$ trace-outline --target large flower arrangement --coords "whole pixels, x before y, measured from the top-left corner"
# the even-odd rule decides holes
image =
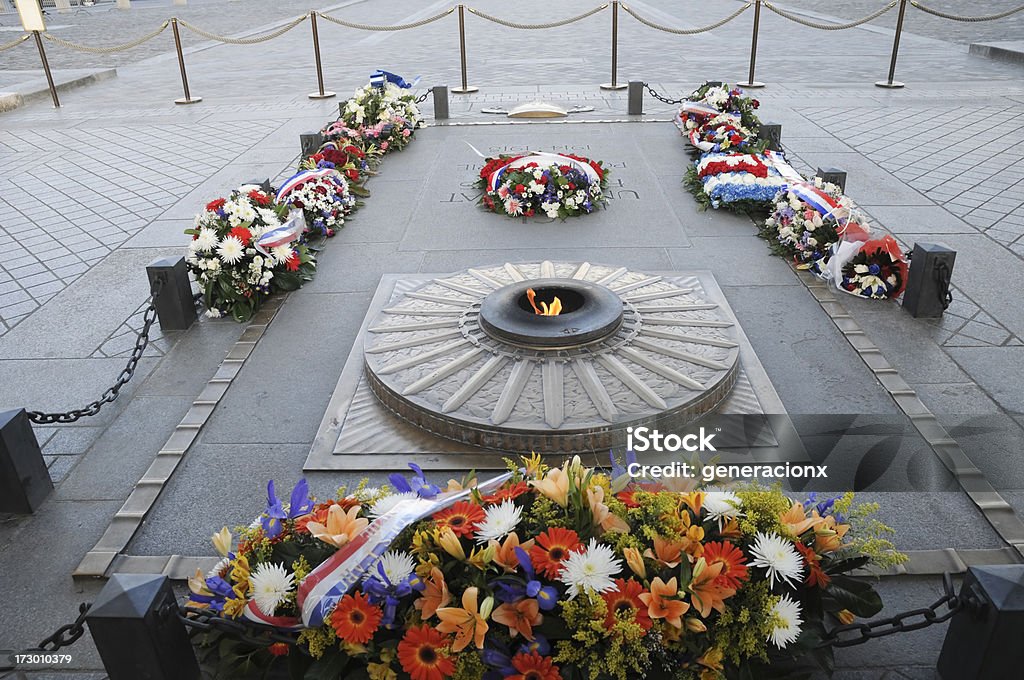
[[[792,500],[776,489],[671,489],[660,484],[639,484],[617,467],[610,475],[582,466],[578,458],[549,469],[535,456],[496,480],[480,486],[451,481],[443,492],[418,470],[411,481],[392,474],[393,489],[358,489],[318,503],[301,481],[285,505],[270,484],[267,507],[252,525],[241,529],[237,547],[227,529],[213,537],[223,560],[209,575],[192,578],[189,605],[301,632],[288,664],[294,677],[407,678],[422,680],[513,678],[517,680],[672,678],[683,680],[786,677],[816,664],[830,669],[830,651],[815,649],[828,620],[843,622],[877,613],[882,603],[870,584],[847,575],[856,568],[897,563],[903,558],[883,536],[889,529],[869,518],[875,506],[854,506],[852,493],[833,499]],[[255,646],[223,637],[204,641],[220,650],[222,670],[249,664],[264,669],[274,654],[289,654],[287,645]]]
[[[705,82],[688,97],[688,101],[700,104],[721,113],[729,113],[739,117],[741,126],[755,131],[760,123],[756,111],[761,103],[756,99],[744,94],[743,90],[737,87],[722,83],[711,83]],[[681,114],[687,121],[692,122],[687,128],[698,127],[703,124],[706,114],[702,115],[699,108],[689,108],[684,104]]]
[[[228,197],[212,200],[195,218],[193,227],[184,232],[192,236],[185,262],[201,288],[208,317],[230,316],[240,321],[248,320],[271,292],[293,290],[312,277],[315,270],[315,260],[309,249],[300,239],[303,228],[294,221],[284,222],[288,207],[277,203],[273,197],[254,185],[245,185],[233,191]]]
[[[299,170],[314,170],[326,168],[332,168],[343,174],[348,183],[351,193],[364,197],[370,195],[363,186],[367,178],[373,174],[371,164],[377,160],[378,154],[367,153],[354,144],[338,144],[334,142],[328,142],[315,153],[301,161],[299,165]]]
[[[841,270],[842,278],[837,283],[841,289],[854,295],[872,299],[890,299],[899,296],[903,291],[906,284],[908,272],[908,264],[900,247],[893,237],[886,235],[881,238],[863,242],[852,257],[844,263]]]
[[[301,170],[286,181],[278,191],[277,200],[288,206],[302,211],[306,222],[306,233],[314,237],[325,238],[331,237],[344,225],[345,219],[356,207],[356,198],[350,191],[349,183],[333,165],[322,162],[315,169]]]
[[[756,155],[746,154],[740,155],[717,152],[710,152],[705,154],[688,169],[684,182],[703,208],[711,207],[716,209],[722,207],[741,212],[761,211],[773,204],[776,195],[787,186],[788,181],[763,154]]]
[[[832,246],[838,241],[850,218],[851,203],[836,184],[822,182],[820,178],[815,178],[812,187],[805,185],[796,185],[776,195],[773,211],[765,220],[761,234],[769,243],[775,253],[789,257],[800,267],[820,266],[830,256]]]
[[[422,118],[414,97],[406,89],[388,80],[378,85],[369,84],[357,90],[341,109],[339,119],[324,128],[323,133],[328,139],[358,141],[364,148],[385,153],[403,150],[411,140],[415,129],[422,126]]]
[[[605,201],[603,190],[607,184],[607,171],[601,162],[570,154],[535,153],[529,155],[489,157],[479,174],[477,185],[483,192],[480,203],[488,210],[513,217],[543,214],[552,219],[591,213]]]

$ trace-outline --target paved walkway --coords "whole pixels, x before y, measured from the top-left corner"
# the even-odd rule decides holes
[[[194,44],[186,58],[198,106],[174,107],[179,85],[172,55],[159,55],[119,70],[118,78],[67,94],[59,112],[40,102],[0,116],[0,322],[0,404],[52,410],[85,403],[101,393],[122,367],[147,289],[143,268],[155,256],[178,254],[187,237],[180,232],[203,203],[245,179],[286,174],[297,154],[297,135],[328,120],[337,101],[313,102],[304,96],[314,88],[308,31],[299,29],[259,48]],[[1007,283],[1023,279],[1021,153],[1020,68],[976,58],[933,38],[906,35],[898,75],[909,88],[891,93],[870,85],[884,74],[891,37],[875,27],[830,33],[828,74],[808,66],[807,52],[779,54],[787,44],[820,44],[822,34],[779,21],[763,43],[757,77],[770,83],[761,96],[765,117],[783,122],[785,145],[800,166],[837,165],[850,171],[849,192],[879,222],[904,241],[943,239],[959,251],[954,277],[956,302],[942,322],[916,322],[894,305],[842,301],[882,351],[954,435],[1007,501],[1024,511],[1020,379],[1024,372],[1024,310],[1007,295]],[[419,224],[437,209],[418,193],[425,181],[463,182],[433,161],[443,148],[441,132],[427,129],[408,151],[386,161],[367,206],[324,253],[317,282],[291,295],[128,552],[135,555],[202,554],[209,524],[250,515],[259,502],[258,479],[295,479],[381,272],[441,272],[475,264],[538,254],[537,245],[431,244]],[[69,617],[78,601],[95,597],[99,583],[72,583],[68,575],[96,541],[242,329],[222,320],[160,337],[121,400],[80,425],[37,431],[59,489],[36,516],[0,522],[0,579],[13,600],[0,611],[1,648],[36,641]],[[790,413],[869,413],[904,427],[904,419],[798,278],[754,237],[749,222],[721,213],[699,213],[678,184],[687,156],[672,127],[653,124],[467,128],[467,135],[572,136],[596,150],[627,138],[658,156],[649,168],[685,230],[673,239],[644,238],[611,252],[585,239],[553,248],[549,257],[611,259],[648,270],[711,266]],[[470,77],[482,92],[452,101],[453,122],[501,121],[479,109],[540,97],[594,105],[593,119],[625,118],[624,94],[605,94],[590,85],[607,79],[607,14],[549,34],[502,28],[470,18]],[[965,495],[957,491],[920,438],[906,433],[890,469],[923,491],[877,495],[904,548],[989,549],[1004,545]],[[653,32],[627,17],[621,18],[620,78],[644,80],[675,97],[706,77],[738,78],[746,73],[749,15],[710,34],[685,38]],[[377,66],[422,70],[425,84],[458,82],[454,17],[402,35],[323,28],[327,86],[346,94]],[[889,666],[896,677],[929,678],[944,627],[840,653],[845,678],[876,678]],[[414,21],[449,5],[403,2],[352,4],[338,15],[368,23]],[[889,612],[918,606],[935,598],[936,578],[905,577],[882,582]],[[671,3],[632,2],[635,11],[672,26],[694,26],[720,18],[735,3],[719,2],[676,17]],[[315,362],[293,352],[296,327],[322,342]],[[101,667],[89,642],[73,647],[80,678]],[[543,21],[542,3],[532,0],[516,10],[518,21]],[[252,412],[283,413],[280,427],[252,421]],[[670,108],[646,98],[648,118],[664,118]],[[317,474],[311,480],[316,488],[331,488],[341,477]],[[479,9],[505,17],[508,5],[488,0]],[[576,1],[562,7],[566,16],[592,5]],[[486,55],[500,44],[502,70]],[[467,229],[484,220],[466,212]],[[42,554],[48,568],[29,572]]]

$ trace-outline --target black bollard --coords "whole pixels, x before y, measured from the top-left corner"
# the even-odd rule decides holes
[[[844,194],[846,192],[847,172],[839,168],[831,167],[823,168],[819,167],[816,172],[816,176],[821,178],[823,182],[827,182],[837,185]]]
[[[200,676],[199,667],[185,627],[178,614],[178,607],[167,576],[147,574],[114,574],[101,591],[86,617],[86,622],[110,680],[197,680]]]
[[[432,87],[434,120],[449,119],[449,98],[447,85],[441,85]]]
[[[258,186],[260,190],[267,194],[273,194],[274,192],[269,178],[255,178],[257,179],[252,179],[244,183],[246,185],[251,185]]]
[[[183,257],[157,258],[147,266],[147,274],[152,288],[158,280],[163,282],[156,300],[156,310],[161,329],[165,331],[180,330],[187,330],[197,319],[195,299],[192,292],[188,271]]]
[[[766,122],[762,122],[759,127],[758,132],[758,137],[769,141],[769,149],[775,151],[782,151],[781,141],[782,127],[781,123]]]
[[[628,107],[627,111],[628,115],[643,115],[643,93],[644,83],[641,81],[629,81],[627,93],[628,99]]]
[[[1003,678],[1019,678],[1024,667],[1024,611],[1024,564],[971,566],[961,586],[960,598],[974,598],[976,605],[956,614],[950,622],[938,661],[938,673],[945,680],[975,680]]]
[[[912,252],[907,283],[902,302],[903,308],[916,318],[940,318],[951,300],[949,288],[957,252],[942,244],[916,243]]]
[[[305,158],[316,153],[325,142],[324,136],[319,132],[308,132],[300,134],[301,155]]]
[[[34,512],[54,488],[36,438],[25,410],[17,409],[0,412],[0,512],[27,514]]]

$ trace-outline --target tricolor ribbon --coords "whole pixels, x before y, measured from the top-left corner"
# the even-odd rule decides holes
[[[297,173],[284,182],[279,189],[276,197],[278,203],[282,202],[286,195],[308,181],[326,177],[336,172],[335,168],[321,168],[316,170],[304,170]]]
[[[254,600],[250,600],[247,604],[243,611],[243,618],[247,620],[281,629],[290,630],[298,630],[302,628],[302,623],[297,617],[281,616],[269,616],[263,613],[257,606]]]
[[[840,206],[839,202],[833,198],[826,192],[810,183],[803,182],[795,184],[789,185],[789,193],[795,196],[799,199],[813,208],[824,217],[834,214]]]
[[[400,501],[390,510],[375,520],[353,539],[312,571],[298,587],[297,598],[303,625],[312,628],[320,626],[339,600],[369,572],[395,539],[403,530],[417,521],[438,512],[471,495],[474,489],[464,490],[440,495],[432,499],[418,498]],[[511,473],[505,473],[475,488],[482,494],[486,494],[498,487],[511,477]]]
[[[768,150],[764,154],[765,160],[781,175],[788,181],[794,183],[802,183],[806,181],[801,174],[786,161],[783,153],[778,151]]]
[[[384,70],[378,69],[370,76],[370,82],[372,86],[382,89],[385,87],[385,83],[389,82],[403,89],[411,89],[419,82],[421,77],[417,76],[411,84],[405,81],[402,77]]]
[[[600,175],[590,164],[567,156],[553,153],[533,151],[524,156],[513,161],[492,173],[488,179],[488,186],[490,191],[496,191],[503,175],[508,169],[519,169],[531,164],[536,164],[541,167],[567,165],[578,170],[586,175],[592,184],[600,182]],[[486,160],[486,156],[470,144],[466,142],[477,155]]]
[[[254,244],[254,248],[264,255],[269,256],[268,250],[291,243],[299,239],[306,227],[304,214],[299,210],[293,210],[290,215],[290,219],[284,224],[263,234]]]

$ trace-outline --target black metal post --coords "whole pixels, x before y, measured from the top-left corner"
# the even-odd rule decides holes
[[[907,2],[907,0],[901,0],[898,16],[888,75],[888,79],[884,81],[876,81],[875,86],[892,89],[902,88],[905,86],[903,82],[894,81],[895,70]]]
[[[178,330],[187,330],[197,319],[195,300],[192,291],[187,268],[183,257],[168,257],[155,259],[146,269],[151,287],[158,279],[163,283],[156,301],[157,316],[161,329],[165,331]]]
[[[244,184],[257,186],[265,193],[270,194],[274,192],[269,178],[263,177],[265,178],[254,178],[244,183]]]
[[[782,151],[781,141],[782,127],[781,123],[767,122],[763,122],[759,125],[758,132],[758,138],[769,140],[769,150]]]
[[[755,11],[754,15],[750,56],[750,62],[749,73],[747,82],[738,83],[739,85],[749,88],[762,88],[766,84],[755,80],[755,72],[759,31],[759,27],[761,4],[761,0],[755,0]]]
[[[199,680],[200,670],[185,627],[178,614],[178,606],[168,578],[161,575],[139,574],[114,574],[101,591],[86,617],[86,622],[110,680]]]
[[[449,119],[449,109],[448,86],[446,85],[432,87],[434,120]]]
[[[628,115],[643,115],[643,95],[644,83],[641,81],[629,81],[628,86],[628,107],[627,111]]]
[[[452,88],[451,92],[462,94],[477,92],[480,88],[468,85],[467,66],[467,54],[466,50],[464,6],[461,2],[458,6],[461,71],[461,87]]]
[[[185,66],[177,17],[172,17],[170,21],[172,29],[184,94],[184,98],[176,99],[175,103],[180,105],[196,103],[202,101],[202,97],[192,97],[190,93]]]
[[[915,243],[911,258],[906,288],[904,292],[902,304],[903,308],[916,318],[940,318],[948,305],[949,286],[957,252],[942,244],[924,243]]]
[[[36,438],[25,410],[17,409],[0,412],[0,512],[27,514],[34,512],[54,488]]]
[[[626,88],[626,84],[617,84],[617,55],[618,39],[617,35],[619,2],[618,0],[612,0],[611,4],[612,8],[611,27],[611,82],[600,85],[600,88],[604,90],[618,90]]]
[[[841,168],[829,167],[824,168],[818,167],[815,175],[820,178],[824,182],[831,183],[837,185],[844,194],[846,192],[847,172]]]
[[[319,148],[324,144],[325,140],[324,136],[319,132],[307,132],[300,134],[301,156],[307,157],[318,152]]]
[[[324,86],[320,47],[318,35],[317,15],[317,11],[310,11],[312,34],[318,85],[318,91],[307,96],[312,99],[319,99],[330,98],[336,96],[336,92],[325,91]]]
[[[1019,678],[1024,667],[1024,645],[1020,644],[1024,636],[1024,564],[971,566],[963,581],[959,597],[974,601],[974,605],[958,613],[951,619],[938,661],[938,673],[945,680],[977,680],[1001,678]]]
[[[40,57],[54,107],[59,108],[61,107],[49,64],[44,48],[40,33],[39,31],[32,31]]]

